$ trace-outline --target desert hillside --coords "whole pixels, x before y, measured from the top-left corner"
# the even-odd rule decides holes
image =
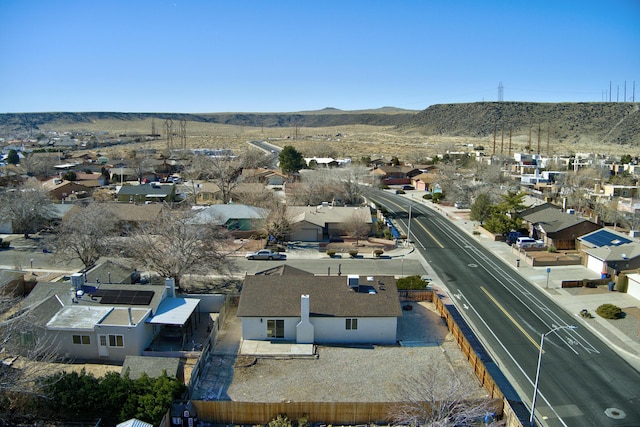
[[[640,144],[640,103],[558,103],[480,102],[474,103],[434,105],[420,112],[389,107],[371,110],[347,111],[330,108],[321,110],[290,113],[220,113],[198,114],[97,112],[77,113],[42,113],[0,114],[0,137],[8,139],[35,135],[53,131],[69,131],[111,137],[145,135],[155,132],[160,138],[154,143],[160,148],[166,145],[166,125],[171,120],[174,133],[178,131],[180,121],[186,124],[188,148],[220,148],[243,149],[248,141],[254,139],[268,140],[277,145],[293,145],[308,156],[360,157],[396,156],[421,160],[439,153],[483,146],[486,154],[509,155],[513,152],[527,150],[547,155],[588,152],[637,155]],[[128,149],[141,148],[131,144]]]
[[[539,129],[545,141],[548,131],[553,142],[568,143],[587,143],[617,144],[636,146],[640,145],[640,103],[535,103],[513,102],[482,102],[461,104],[442,104],[432,106],[414,116],[407,124],[401,125],[401,129],[417,131],[425,135],[463,136],[480,138],[487,137],[493,138],[494,131],[501,136],[503,127],[506,135],[511,128],[512,135],[528,135],[530,131],[535,139]]]

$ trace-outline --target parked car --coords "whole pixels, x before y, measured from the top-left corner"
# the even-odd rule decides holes
[[[411,185],[405,185],[401,188],[404,190],[414,190],[415,188]]]
[[[249,260],[285,260],[287,255],[265,249],[254,252],[249,252],[244,256]]]
[[[520,248],[537,247],[544,247],[544,241],[542,240],[536,240],[530,237],[518,237],[515,243],[516,247]]]
[[[454,203],[454,207],[458,209],[467,209],[469,208],[469,204],[465,202],[459,201],[458,201]]]

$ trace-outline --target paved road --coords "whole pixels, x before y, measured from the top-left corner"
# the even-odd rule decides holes
[[[621,426],[640,425],[640,374],[586,328],[572,330],[565,327],[576,323],[576,318],[559,307],[546,295],[472,238],[445,218],[419,203],[413,202],[410,237],[428,262],[439,282],[446,287],[458,307],[519,393],[523,401],[530,406],[535,378],[541,335],[558,326],[565,328],[547,336],[545,343],[536,412],[538,422],[549,427],[564,426]],[[385,193],[374,196],[377,201],[391,211],[396,212],[397,221],[408,229],[408,211],[411,200]]]
[[[374,258],[369,254],[364,254],[354,260],[346,254],[342,257],[331,258],[317,250],[309,249],[307,254],[299,250],[287,252],[287,261],[250,261],[240,258],[236,261],[241,273],[252,274],[285,264],[318,275],[345,275],[349,274],[406,276],[411,275],[424,275],[426,272],[419,255],[416,251],[412,252],[410,248],[401,248],[388,252],[380,258]]]

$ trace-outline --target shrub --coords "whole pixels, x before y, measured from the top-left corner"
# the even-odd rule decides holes
[[[328,256],[333,258],[335,256],[336,252],[336,251],[332,249],[328,249],[327,251],[326,249],[326,253]]]
[[[380,249],[376,249],[373,251],[373,255],[376,257],[380,257],[384,252],[384,250]]]
[[[427,193],[422,196],[423,199],[427,200],[431,200],[433,196],[432,195],[431,193]]]
[[[407,193],[403,190],[401,189],[397,189],[399,190],[396,190],[396,194],[405,194]]]
[[[621,308],[612,304],[602,304],[596,309],[596,313],[602,317],[606,319],[616,319],[621,318],[623,313]]]
[[[557,249],[554,245],[548,247],[548,252],[553,253],[557,253]]]
[[[272,420],[268,423],[268,427],[292,427],[292,423],[288,418],[286,415],[278,415],[276,419]]]
[[[408,277],[401,278],[396,281],[397,289],[404,290],[425,290],[427,283],[422,280],[421,276],[417,275],[407,276]]]
[[[350,257],[354,258],[355,257],[358,255],[358,250],[356,249],[352,249],[348,251],[350,252],[349,253]]]

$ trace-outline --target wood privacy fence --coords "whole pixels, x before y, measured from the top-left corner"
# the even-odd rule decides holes
[[[308,422],[339,425],[388,424],[393,405],[398,405],[398,402],[279,402],[267,403],[224,401],[191,401],[200,420],[210,423],[218,424],[251,425],[264,424],[282,414],[294,422],[303,417],[307,418]],[[478,342],[474,342],[474,336],[456,312],[452,313],[442,301],[435,291],[428,291],[440,314],[445,320],[453,336],[472,367],[477,377],[492,399],[491,406],[495,408],[495,414],[505,420],[505,425],[509,427],[521,427],[528,422],[528,412],[513,389],[496,366],[483,351],[478,351],[481,346]]]
[[[247,424],[252,425],[263,424],[275,418],[280,414],[285,415],[294,422],[303,417],[307,418],[310,423],[320,423],[344,425],[352,425],[376,423],[388,424],[387,420],[391,403],[381,402],[281,402],[266,403],[220,401],[192,401],[199,419],[212,423],[241,424]]]

